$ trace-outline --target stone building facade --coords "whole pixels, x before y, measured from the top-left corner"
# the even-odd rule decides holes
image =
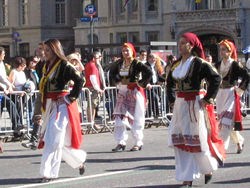
[[[81,0],[0,0],[0,46],[4,46],[7,52],[7,57],[12,57],[16,55],[20,55],[26,57],[34,54],[34,50],[39,42],[43,41],[50,38],[56,38],[60,40],[65,48],[66,53],[72,49],[74,49],[74,32],[73,28],[76,24],[75,19],[80,17],[81,7]]]
[[[239,52],[248,45],[250,44],[250,37],[249,33],[250,25],[250,0],[202,0],[198,1],[194,0],[130,0],[124,8],[125,0],[82,0],[82,7],[88,4],[94,4],[97,8],[97,16],[99,21],[94,22],[94,33],[93,31],[94,44],[109,50],[113,50],[108,48],[108,44],[112,44],[111,47],[119,46],[118,44],[128,41],[138,45],[141,49],[147,47],[142,45],[150,41],[177,41],[184,32],[194,32],[199,36],[203,43],[207,53],[211,53],[216,60],[218,58],[217,43],[221,40],[227,38],[235,42]],[[75,46],[84,48],[90,43],[90,22],[81,22],[80,17],[75,28],[74,26],[75,36]],[[177,46],[172,50],[177,54]],[[88,16],[83,13],[83,16]]]

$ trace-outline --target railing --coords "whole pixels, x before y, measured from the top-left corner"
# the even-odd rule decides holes
[[[18,126],[22,125],[22,131],[25,136],[29,137],[32,129],[32,119],[34,107],[34,102],[36,98],[37,91],[31,93],[27,93],[20,91],[16,91],[9,95],[6,95],[2,92],[0,92],[0,137],[10,137],[14,135],[18,129]],[[87,134],[91,132],[97,133],[105,131],[113,132],[114,119],[112,114],[115,107],[118,89],[115,87],[106,87],[104,93],[100,99],[99,110],[99,114],[101,117],[101,126],[102,128],[98,130],[94,125],[96,120],[92,119],[92,112],[90,109],[89,115],[89,119],[87,111],[88,108],[92,109],[91,102],[91,91],[87,88],[83,88],[77,101],[79,109],[81,120],[82,131]],[[167,102],[166,88],[165,85],[153,85],[151,90],[145,90],[147,101],[147,107],[145,117],[145,125],[149,127],[153,125],[159,126],[161,125],[168,126],[170,122],[172,114]],[[250,109],[249,89],[247,90],[241,98],[242,112],[246,114]]]

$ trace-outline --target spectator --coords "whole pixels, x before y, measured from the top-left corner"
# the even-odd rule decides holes
[[[100,97],[103,93],[104,95],[105,81],[105,80],[102,68],[100,64],[99,63],[99,59],[100,57],[99,52],[95,52],[90,55],[90,61],[85,67],[86,84],[85,87],[89,88],[92,94],[91,96],[92,100],[91,99],[92,105],[91,104],[92,108],[91,110],[89,105],[88,107],[87,110],[88,117],[88,121],[90,122],[94,121],[96,113],[96,107],[99,105]],[[96,129],[100,129],[100,126],[96,124],[94,124],[94,128]],[[90,112],[92,112],[92,116],[91,117]]]
[[[26,143],[22,143],[22,146],[28,148],[30,148],[34,150],[37,149],[38,141],[39,130],[40,130],[42,122],[41,117],[42,112],[41,111],[41,96],[40,92],[38,93],[37,94],[36,99],[34,105],[34,109],[32,121],[33,123],[33,129],[30,140]],[[44,43],[39,43],[37,48],[35,52],[35,56],[37,56],[40,60],[36,65],[35,69],[39,79],[39,84],[42,77],[42,71],[43,67],[45,64],[45,58],[44,47]]]
[[[13,86],[13,90],[18,91],[22,91],[24,90],[24,86],[27,80],[24,70],[26,66],[26,60],[22,57],[16,57],[14,60],[13,67],[15,68],[10,72],[9,79],[10,82]],[[22,114],[23,110],[24,103],[25,101],[24,94],[22,93],[23,94],[13,95],[11,98],[14,103],[15,103],[19,114],[21,118],[21,122],[24,123],[22,122],[23,116]]]
[[[213,60],[211,55],[210,54],[206,54],[206,58],[205,56],[207,62],[211,63],[212,64],[213,64]]]
[[[81,60],[79,56],[80,55],[75,54],[77,53],[73,53],[69,55],[68,54],[67,58],[70,63],[81,73],[83,78],[84,78],[84,67],[82,63],[81,64]]]
[[[4,107],[6,107],[10,115],[11,120],[12,124],[12,130],[14,130],[14,137],[18,137],[21,135],[20,131],[23,127],[22,123],[21,122],[21,118],[17,111],[16,106],[10,98],[10,97],[6,95],[13,93],[13,89],[12,85],[8,79],[3,61],[5,56],[5,51],[3,47],[0,47],[0,88],[1,91],[4,91],[5,95],[3,97],[1,101],[1,114],[2,112]]]
[[[36,56],[32,56],[28,58],[27,59],[27,64],[25,69],[24,72],[28,81],[26,82],[24,87],[25,91],[29,93],[33,91],[38,89],[39,87],[39,78],[36,70],[36,66],[40,59]],[[28,105],[30,124],[33,128],[32,121],[34,107],[34,104],[36,96],[31,93],[29,96]]]
[[[140,51],[139,55],[140,53],[138,60],[142,62],[142,63],[146,63],[147,61],[147,51],[144,49],[140,50]]]
[[[35,56],[30,56],[32,57],[27,58],[27,62],[26,67],[24,71],[25,74],[27,79],[33,82],[35,86],[35,90],[37,90],[39,86],[39,82],[40,80],[38,76],[38,74],[36,68],[37,63],[40,61],[39,57]]]
[[[165,74],[165,78],[167,78],[171,68],[173,64],[176,60],[176,57],[175,56],[171,54],[172,55],[168,55],[167,58],[167,64],[165,68],[165,72],[164,70]]]
[[[155,117],[158,117],[159,115],[159,88],[153,87],[151,86],[154,85],[155,85],[161,82],[165,82],[165,78],[158,73],[157,69],[155,63],[156,65],[156,58],[157,58],[155,54],[150,53],[148,56],[148,61],[144,64],[146,65],[151,69],[152,73],[152,79],[150,79],[150,83],[148,86],[149,91],[147,96],[148,98],[148,114],[150,118],[153,113]]]

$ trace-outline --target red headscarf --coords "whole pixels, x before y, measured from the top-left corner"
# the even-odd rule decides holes
[[[122,47],[127,47],[132,50],[133,54],[133,57],[136,58],[136,52],[134,47],[132,43],[126,42],[128,43],[124,43]]]
[[[185,33],[181,36],[184,37],[187,41],[188,39],[189,43],[193,46],[193,52],[194,52],[196,56],[201,57],[203,59],[205,59],[205,55],[202,44],[201,43],[198,37],[193,33]]]
[[[228,50],[229,51],[231,52],[231,58],[235,60],[237,60],[238,59],[237,54],[237,52],[236,47],[234,43],[228,40],[223,40],[218,44],[220,45],[224,45]]]

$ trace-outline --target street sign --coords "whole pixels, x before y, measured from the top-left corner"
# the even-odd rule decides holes
[[[92,16],[96,14],[96,7],[94,5],[90,4],[86,6],[85,9],[86,14],[89,14],[87,15]]]
[[[90,22],[91,20],[91,18],[89,17],[82,17],[81,19],[80,17],[81,22]],[[92,18],[92,21],[98,21],[101,19],[99,17],[96,17]]]
[[[13,32],[12,35],[14,39],[16,39],[21,35],[17,32]]]
[[[99,21],[101,19],[99,17],[95,17],[94,16],[93,21]]]
[[[79,19],[82,21],[80,22],[90,22],[91,20],[91,18],[89,17],[83,17]]]

